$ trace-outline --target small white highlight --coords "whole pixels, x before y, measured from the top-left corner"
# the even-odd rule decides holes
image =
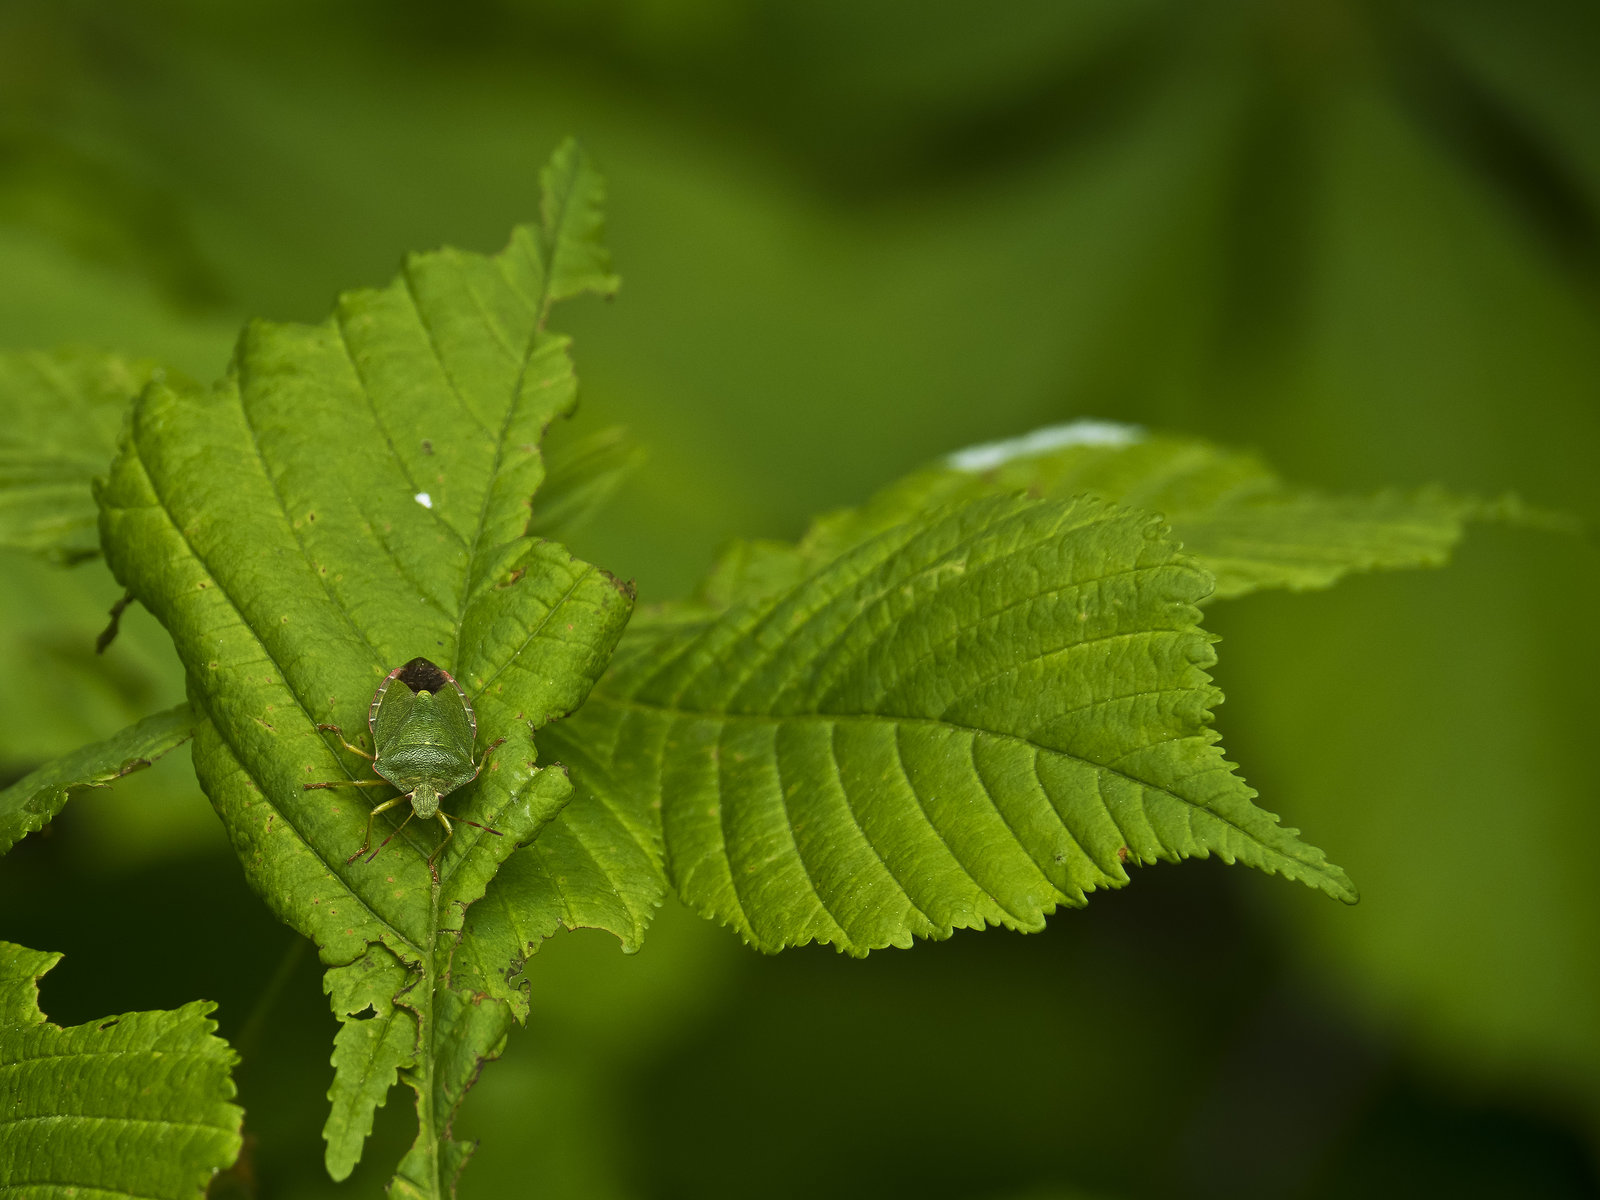
[[[432,509],[432,499],[428,492],[419,492],[414,496],[414,500],[425,508]]]
[[[1041,428],[1016,438],[968,447],[948,454],[944,464],[955,470],[972,473],[990,470],[1015,459],[1039,456],[1050,451],[1077,445],[1119,447],[1142,441],[1145,432],[1142,427],[1105,421],[1087,419]]]

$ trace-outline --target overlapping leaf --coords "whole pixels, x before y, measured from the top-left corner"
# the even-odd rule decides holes
[[[589,748],[643,810],[661,807],[667,860],[680,894],[699,910],[727,921],[764,950],[817,939],[854,953],[988,923],[1035,930],[1058,904],[1082,904],[1089,891],[1126,882],[1125,864],[1212,854],[1298,879],[1346,901],[1355,897],[1346,875],[1252,803],[1253,794],[1216,747],[1208,709],[1221,698],[1204,670],[1215,658],[1195,606],[1211,592],[1211,576],[1166,538],[1159,518],[1086,498],[1064,504],[1009,497],[971,501],[895,525],[773,598],[742,602],[716,618],[639,629],[564,734]]]
[[[215,1172],[232,1164],[240,1151],[242,1111],[234,1104],[231,1071],[237,1056],[214,1032],[210,1003],[197,1001],[172,1012],[138,1012],[66,1028],[47,1023],[38,1006],[37,980],[62,957],[0,941],[0,1194],[22,1197],[89,1196],[111,1200],[191,1200],[202,1193]]]
[[[0,518],[0,545],[31,551],[61,562],[75,562],[98,554],[97,515],[91,488],[92,478],[104,472],[115,451],[116,438],[128,406],[151,377],[166,375],[152,363],[81,350],[0,353]]]
[[[444,1135],[461,1091],[510,1021],[509,962],[489,974],[503,984],[479,997],[482,1020],[460,1021],[450,966],[464,917],[504,861],[556,817],[571,790],[563,772],[536,767],[532,731],[578,706],[608,658],[630,610],[631,590],[554,544],[527,537],[531,500],[544,475],[538,445],[546,424],[571,409],[576,391],[566,341],[544,327],[554,300],[615,287],[600,240],[600,180],[571,143],[546,168],[540,225],[520,228],[494,258],[450,250],[411,257],[391,286],[343,295],[332,318],[318,327],[253,323],[241,337],[229,375],[211,391],[155,384],[141,397],[101,498],[103,536],[112,569],[173,634],[198,715],[195,766],[257,890],[337,968],[386,952],[409,973],[394,999],[417,1015],[417,1054],[405,1072],[418,1092],[421,1135],[402,1175],[420,1195],[442,1195],[462,1154]],[[315,727],[330,722],[359,737],[374,688],[390,669],[420,654],[451,670],[473,698],[481,743],[507,738],[479,780],[446,800],[445,808],[499,832],[458,825],[432,889],[424,861],[438,843],[439,827],[411,822],[374,861],[350,860],[378,791],[304,791],[305,783],[370,776],[369,767]],[[405,1064],[390,1040],[345,1038],[335,1057],[337,1129],[330,1122],[329,1162],[353,1163],[379,1080]],[[329,989],[345,1017],[352,997],[342,984]]]
[[[1013,492],[1062,499],[1089,494],[1165,516],[1176,539],[1216,577],[1215,600],[1268,588],[1303,590],[1326,587],[1353,571],[1442,565],[1455,545],[1468,519],[1490,517],[1548,521],[1511,498],[1486,502],[1430,488],[1407,493],[1389,491],[1366,497],[1324,495],[1288,486],[1253,455],[1226,450],[1194,438],[1148,437],[1136,428],[1103,422],[1083,421],[1036,431],[1021,438],[961,450],[886,487],[860,508],[833,513],[816,521],[798,546],[770,542],[738,543],[723,554],[703,593],[712,605],[777,593],[877,533],[948,503]]]
[[[60,812],[74,789],[106,786],[117,779],[144,768],[190,738],[195,718],[189,705],[183,704],[153,715],[100,742],[85,746],[42,766],[0,792],[0,855],[6,852],[23,837],[42,828]]]

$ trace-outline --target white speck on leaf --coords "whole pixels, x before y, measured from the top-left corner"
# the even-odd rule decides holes
[[[431,509],[432,505],[432,500],[430,494],[426,492],[419,492],[414,497],[415,501],[425,508]]]
[[[990,470],[1014,459],[1038,456],[1050,451],[1076,445],[1103,446],[1126,446],[1142,440],[1145,433],[1142,427],[1099,420],[1086,419],[1042,428],[1016,438],[963,448],[948,455],[944,464],[955,470],[974,473]]]

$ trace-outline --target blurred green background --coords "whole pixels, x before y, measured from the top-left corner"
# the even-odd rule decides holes
[[[575,431],[625,423],[650,454],[607,515],[572,540],[577,553],[638,581],[643,601],[682,595],[730,536],[783,536],[945,450],[1080,416],[1128,420],[1258,449],[1296,482],[1349,491],[1436,481],[1597,516],[1600,495],[1600,8],[1580,0],[1017,0],[999,5],[695,0],[395,2],[5,0],[0,6],[0,347],[83,344],[154,356],[209,379],[247,316],[320,320],[337,290],[385,281],[403,252],[448,242],[490,251],[535,210],[537,168],[564,134],[578,134],[607,175],[620,297],[564,308],[585,390]],[[1365,894],[1357,909],[1214,861],[1153,869],[1033,938],[992,931],[853,962],[816,947],[763,959],[670,903],[636,958],[597,933],[557,937],[532,964],[533,1018],[471,1095],[457,1130],[484,1139],[465,1198],[1079,1197],[1600,1196],[1600,805],[1594,781],[1597,559],[1585,540],[1483,528],[1445,572],[1356,578],[1323,595],[1264,595],[1215,608],[1225,743],[1271,808],[1347,868]],[[236,1046],[250,1142],[238,1192],[269,1198],[376,1194],[414,1128],[408,1100],[395,1094],[354,1181],[335,1189],[320,1167],[332,1029],[315,962],[248,892],[181,752],[115,790],[83,799],[0,862],[0,936],[69,956],[43,986],[45,1010],[61,1022],[209,997]],[[98,562],[64,571],[10,555],[0,561],[0,778],[180,698],[183,680],[158,627],[138,612],[104,661],[91,647],[117,589]]]

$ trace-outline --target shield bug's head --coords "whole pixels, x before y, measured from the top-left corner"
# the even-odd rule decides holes
[[[418,656],[391,673],[391,677],[397,678],[414,692],[425,692],[436,693],[447,687],[454,685],[454,680],[449,674],[424,657]]]

